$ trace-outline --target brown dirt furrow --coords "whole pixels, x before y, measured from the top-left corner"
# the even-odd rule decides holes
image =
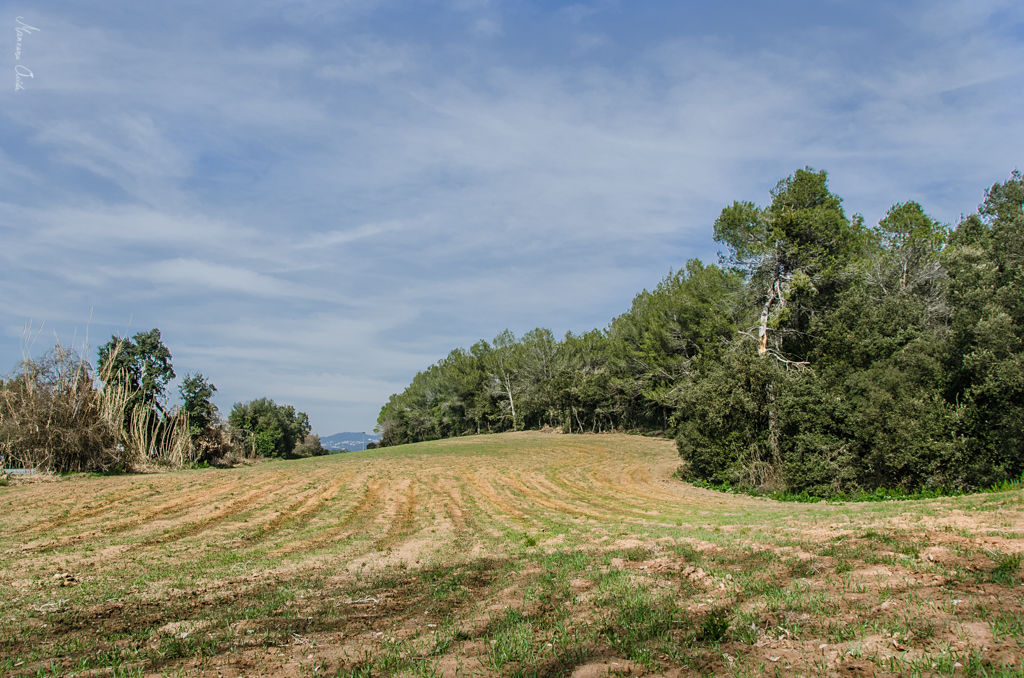
[[[349,473],[340,477],[319,491],[314,491],[311,496],[301,498],[290,505],[274,518],[267,522],[257,526],[257,532],[259,539],[265,539],[285,526],[294,523],[307,522],[321,513],[329,507],[329,503],[352,477],[354,473]]]
[[[619,513],[627,513],[640,516],[646,515],[647,511],[636,502],[633,494],[623,491],[623,481],[616,482],[606,479],[602,469],[592,469],[588,475],[591,483],[605,490],[605,496],[609,504],[609,508]]]
[[[665,500],[670,499],[672,495],[659,486],[654,480],[650,469],[646,467],[632,468],[627,474],[628,478],[627,486],[631,492],[640,494],[645,497],[657,500]]]
[[[150,509],[141,515],[104,526],[100,529],[107,534],[119,534],[146,523],[177,515],[193,507],[208,501],[210,492],[223,488],[229,488],[237,486],[237,479],[230,477],[203,487],[203,492],[198,491],[191,487],[184,488],[179,492],[179,496]]]
[[[440,500],[444,511],[451,522],[457,536],[464,537],[468,535],[470,531],[475,529],[475,525],[471,522],[472,518],[467,514],[458,485],[448,486],[435,476],[430,482],[431,493]]]
[[[576,508],[579,512],[584,514],[588,517],[603,520],[612,518],[616,515],[614,511],[600,502],[600,497],[594,493],[585,491],[580,485],[567,482],[559,475],[560,469],[554,469],[545,476],[533,480],[532,484],[536,491],[546,496],[561,495],[565,499],[558,499]]]
[[[282,476],[276,475],[260,487],[252,490],[238,499],[231,502],[226,506],[206,518],[184,524],[169,531],[142,541],[139,545],[144,547],[176,541],[198,533],[247,509],[280,489],[280,485],[275,482]],[[266,489],[270,485],[274,485],[275,489]]]
[[[536,488],[537,478],[531,478],[530,483],[533,487],[514,478],[506,477],[505,482],[508,486],[516,490],[532,503],[549,509],[556,512],[576,518],[584,516],[595,517],[601,514],[592,513],[580,506],[575,506],[555,498],[549,493],[544,493]]]
[[[95,503],[88,503],[88,498],[81,498],[78,505],[74,508],[18,528],[15,532],[39,532],[80,522],[86,519],[108,512],[122,502],[133,499],[143,499],[156,493],[149,487],[130,487],[119,491],[115,491],[96,498]]]
[[[538,524],[536,520],[516,508],[511,504],[501,498],[490,482],[481,479],[478,474],[469,471],[466,476],[467,481],[474,489],[476,494],[484,503],[488,504],[498,512],[519,523],[524,526],[531,527]]]
[[[0,526],[0,644],[5,675],[191,675],[212,678],[333,675],[505,675],[731,677],[739,675],[837,676],[960,674],[1020,675],[1024,604],[1018,592],[1024,579],[1024,490],[909,502],[794,504],[707,491],[670,478],[680,461],[672,442],[630,435],[588,436],[520,432],[463,438],[309,460],[273,461],[241,469],[51,480],[0,487],[0,510],[11,514]]]
[[[453,501],[446,490],[441,484],[439,477],[437,473],[422,472],[418,474],[420,482],[423,486],[425,491],[425,499],[421,505],[422,510],[426,516],[425,522],[444,527],[449,527],[453,530],[457,530],[456,521],[452,515],[450,505]]]
[[[350,508],[344,512],[338,522],[314,538],[306,540],[297,540],[282,546],[273,553],[278,554],[287,554],[315,550],[333,542],[342,541],[351,536],[355,532],[351,526],[359,524],[372,508],[381,503],[380,491],[380,482],[371,480],[366,482],[366,489],[362,497]]]
[[[564,468],[554,469],[550,475],[550,482],[555,486],[575,497],[577,501],[584,502],[595,517],[603,518],[609,518],[619,514],[619,507],[620,503],[615,501],[592,484],[589,484],[579,476],[580,468],[576,467],[573,473]]]
[[[647,515],[666,504],[678,499],[678,495],[666,492],[651,481],[650,473],[645,469],[631,469],[623,472],[618,478],[605,481],[613,492],[619,497],[621,501],[631,506],[630,511],[639,515]]]
[[[383,537],[374,543],[374,549],[379,550],[385,550],[395,545],[404,537],[411,533],[415,522],[415,517],[417,500],[416,493],[416,482],[410,481],[407,486],[403,503],[401,508],[391,519],[390,525]]]
[[[32,525],[60,514],[70,514],[75,506],[81,505],[83,498],[76,493],[67,491],[67,480],[49,480],[25,486],[20,496],[17,509],[10,512],[6,527],[12,534],[29,529]],[[60,486],[61,490],[55,491],[53,485]],[[96,490],[102,492],[105,488]]]

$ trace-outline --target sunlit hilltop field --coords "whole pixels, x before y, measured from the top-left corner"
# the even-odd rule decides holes
[[[0,669],[4,675],[205,675],[212,676],[455,675],[562,676],[633,675],[1019,675],[1024,622],[1019,584],[1023,526],[1020,491],[920,501],[844,504],[795,504],[701,490],[673,478],[679,459],[672,441],[634,436],[517,433],[440,441],[298,461],[273,461],[239,469],[15,481],[0,490],[4,518],[0,533]]]

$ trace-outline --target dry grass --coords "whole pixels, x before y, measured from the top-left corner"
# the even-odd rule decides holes
[[[97,389],[87,361],[73,351],[58,344],[40,359],[26,358],[11,379],[0,383],[0,451],[8,468],[30,468],[53,472],[71,472],[87,470],[105,470],[125,462],[118,453],[124,410],[128,395],[123,388]]]
[[[85,356],[58,343],[41,358],[25,358],[12,376],[0,385],[0,467],[33,469],[49,473],[98,472],[143,470],[153,465],[182,468],[194,462],[197,452],[191,443],[187,417],[173,416],[157,421],[148,407],[138,406],[126,418],[126,410],[134,394],[115,374],[100,374],[99,387]]]
[[[845,505],[797,505],[699,490],[670,477],[679,461],[670,442],[623,435],[578,436],[519,433],[445,441],[230,470],[211,470],[17,484],[0,489],[0,507],[9,517],[0,531],[0,669],[3,675],[288,675],[670,675],[1019,675],[1024,616],[1019,579],[1024,530],[1021,491],[915,502]]]

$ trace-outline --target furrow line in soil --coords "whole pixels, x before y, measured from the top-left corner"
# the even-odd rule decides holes
[[[487,481],[482,479],[475,473],[467,471],[466,480],[475,490],[475,494],[501,514],[525,527],[534,527],[540,523],[534,518],[522,512],[500,497],[494,487]],[[487,513],[493,516],[493,512]]]
[[[290,505],[268,522],[258,525],[250,539],[254,541],[264,540],[286,526],[298,523],[300,527],[323,512],[330,506],[329,502],[333,499],[352,477],[355,473],[349,472],[334,481],[319,491],[313,490],[312,496],[302,497]]]
[[[455,533],[456,541],[465,542],[469,539],[472,532],[477,530],[472,517],[467,515],[461,493],[457,487],[444,487],[438,477],[434,476],[429,483],[432,494],[440,499],[445,513],[451,522]]]
[[[119,491],[115,491],[103,496],[98,497],[99,504],[85,504],[61,514],[43,519],[35,523],[19,528],[17,532],[39,532],[80,522],[92,517],[105,513],[123,502],[133,499],[143,500],[157,493],[150,487],[130,487]]]
[[[526,483],[514,478],[506,476],[504,480],[507,485],[517,491],[533,504],[545,507],[561,514],[576,517],[586,516],[593,517],[597,515],[585,510],[581,507],[572,505],[552,497],[534,488],[528,487]],[[530,479],[535,483],[535,479]]]
[[[310,551],[326,546],[334,542],[340,542],[350,537],[354,532],[351,526],[360,524],[370,511],[382,501],[379,493],[380,485],[376,479],[365,479],[365,490],[362,497],[342,514],[338,522],[328,528],[314,538],[310,539],[293,541],[278,548],[274,554],[286,554]]]
[[[171,516],[178,515],[195,506],[202,504],[207,501],[207,496],[189,487],[178,493],[183,495],[166,502],[147,511],[139,516],[101,527],[104,534],[117,534],[122,533],[144,524],[157,520],[165,519]],[[237,486],[238,480],[235,476],[227,476],[205,486],[205,494],[220,488]]]
[[[159,535],[152,537],[141,542],[138,546],[143,547],[167,543],[185,538],[206,530],[211,526],[221,522],[247,509],[264,498],[280,490],[280,484],[274,489],[266,489],[269,485],[273,484],[284,474],[276,474],[264,482],[263,486],[252,490],[238,499],[231,502],[225,507],[206,518],[186,524]]]
[[[601,489],[585,482],[579,478],[580,466],[570,469],[563,467],[549,471],[549,482],[574,497],[577,501],[584,502],[589,506],[595,518],[603,520],[611,519],[621,515],[620,502],[615,501],[613,497],[604,493]]]
[[[411,533],[415,522],[416,503],[416,482],[410,480],[407,485],[403,502],[401,508],[391,519],[390,524],[384,535],[374,543],[374,549],[379,550],[385,550],[395,545],[404,537]]]

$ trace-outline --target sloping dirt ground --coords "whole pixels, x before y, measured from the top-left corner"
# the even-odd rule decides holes
[[[1021,491],[914,502],[799,505],[700,490],[672,478],[679,461],[671,441],[621,435],[579,436],[521,433],[460,439],[294,462],[273,461],[242,469],[14,481],[0,492],[0,675],[203,675],[210,676],[437,675],[667,675],[1022,675],[1020,645],[1024,636],[1024,597],[1019,583],[1024,530]]]

